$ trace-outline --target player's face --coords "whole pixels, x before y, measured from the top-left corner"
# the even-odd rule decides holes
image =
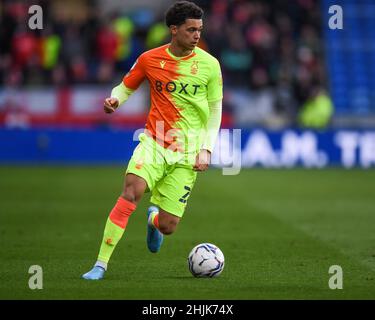
[[[177,27],[172,31],[179,46],[185,49],[193,50],[198,43],[203,29],[203,24],[202,19],[186,19],[185,23]]]

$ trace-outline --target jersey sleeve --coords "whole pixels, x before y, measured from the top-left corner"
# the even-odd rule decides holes
[[[211,72],[211,76],[208,82],[207,87],[207,101],[209,102],[213,102],[217,101],[222,100],[223,96],[223,86],[222,75],[220,66],[219,62],[215,59],[213,63],[213,67]]]
[[[121,82],[120,84],[112,89],[111,96],[112,97],[116,98],[119,102],[119,105],[123,104],[126,100],[127,101],[130,96],[134,91],[134,90],[128,88]]]
[[[143,53],[135,62],[132,67],[129,71],[124,77],[123,80],[123,84],[128,88],[134,90],[136,90],[143,81],[144,80],[146,75],[145,70],[145,57]]]
[[[205,149],[210,151],[211,152],[213,151],[215,144],[216,139],[220,128],[222,115],[222,101],[220,100],[218,101],[209,103],[210,114],[208,119],[206,128],[207,128],[201,149]]]

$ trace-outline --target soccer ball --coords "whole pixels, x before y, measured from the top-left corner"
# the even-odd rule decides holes
[[[224,256],[222,252],[216,245],[209,243],[203,243],[199,244],[192,249],[188,257],[188,263],[189,269],[193,276],[198,277],[216,277],[220,275],[224,268]]]

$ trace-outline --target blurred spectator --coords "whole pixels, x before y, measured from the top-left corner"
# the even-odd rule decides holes
[[[41,45],[41,64],[44,69],[50,70],[56,67],[59,57],[61,46],[61,40],[59,36],[55,34],[46,34],[46,35],[42,37],[40,47]]]
[[[301,110],[299,114],[299,119],[301,126],[314,129],[324,129],[328,125],[334,111],[333,105],[331,99],[323,89],[319,87],[315,87],[311,89],[311,93],[307,101],[303,105]]]
[[[108,70],[112,68],[119,54],[120,48],[120,40],[118,36],[114,30],[112,26],[105,23],[103,23],[97,33],[96,44],[96,49],[99,67],[98,72],[98,80],[101,82],[105,81],[108,77],[103,77],[103,70]]]
[[[62,60],[64,64],[68,67],[68,72],[70,76],[73,83],[82,82],[87,81],[88,72],[86,62],[87,53],[85,48],[84,43],[80,38],[80,26],[72,22],[67,25],[62,41],[63,42],[62,51]]]
[[[130,56],[131,46],[131,38],[134,31],[134,24],[129,18],[125,17],[117,17],[113,22],[113,29],[115,34],[117,38],[116,49],[116,57],[115,55],[116,60],[122,60],[127,58]]]
[[[151,26],[146,38],[146,47],[147,49],[151,49],[159,46],[164,44],[168,41],[170,33],[169,34],[169,30],[167,27],[164,22],[158,22]]]
[[[250,51],[245,44],[245,40],[243,36],[235,26],[230,29],[231,38],[230,36],[228,46],[222,50],[221,59],[220,59],[222,67],[224,71],[224,77],[226,80],[226,84],[233,86],[241,86],[244,84],[244,80],[249,74],[252,58]]]

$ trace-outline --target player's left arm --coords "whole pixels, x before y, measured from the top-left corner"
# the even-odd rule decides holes
[[[196,158],[195,164],[193,168],[196,171],[203,171],[207,170],[211,161],[211,154],[213,150],[221,124],[222,112],[223,85],[221,72],[219,63],[216,59],[213,67],[212,76],[208,83],[207,88],[207,97],[209,108],[209,114],[206,129],[205,135],[201,149]]]
[[[220,128],[222,115],[222,100],[217,101],[209,103],[209,107],[210,113],[208,118],[207,127],[205,134],[204,140],[200,151],[196,158],[195,164],[193,168],[197,171],[203,171],[207,170],[211,161],[211,154],[215,145],[218,133]]]

